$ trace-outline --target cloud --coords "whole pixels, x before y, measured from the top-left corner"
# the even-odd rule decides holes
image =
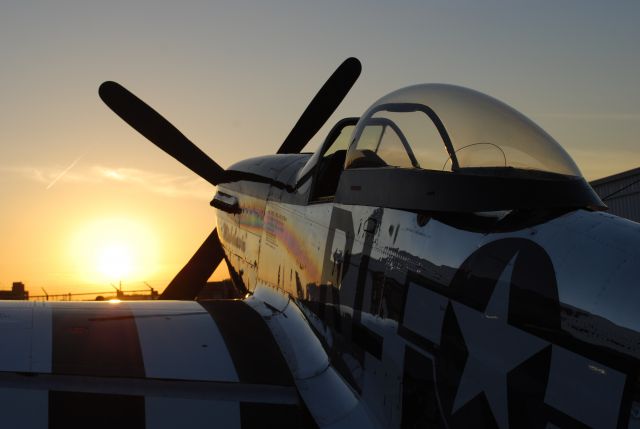
[[[48,189],[58,181],[67,183],[90,182],[96,182],[95,178],[93,179],[87,175],[79,172],[70,172],[69,166],[65,169],[55,168],[49,168],[26,166],[13,167],[5,166],[0,166],[0,171],[6,173],[14,174],[31,181],[44,184],[46,189]]]
[[[50,189],[53,186],[73,168],[84,155],[82,155],[77,158],[65,169],[59,174],[47,185],[46,189]]]
[[[195,198],[200,199],[212,193],[212,187],[205,181],[198,177],[189,177],[164,174],[140,169],[112,167],[97,165],[91,167],[75,168],[78,159],[66,168],[36,167],[29,166],[15,167],[0,166],[0,171],[17,175],[34,182],[43,184],[46,190],[57,184],[58,188],[63,184],[92,184],[109,183],[135,187],[153,193],[172,198]]]
[[[91,169],[97,178],[98,177],[105,181],[117,182],[133,185],[158,194],[169,197],[186,197],[199,198],[212,192],[211,186],[201,178],[187,178],[183,176],[175,176],[138,169],[126,168],[115,168],[100,166],[96,166]]]

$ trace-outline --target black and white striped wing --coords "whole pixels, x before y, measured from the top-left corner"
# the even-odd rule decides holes
[[[31,302],[0,302],[0,427],[29,428],[71,427],[150,428],[179,427],[239,428],[270,427],[317,427],[300,399],[291,373],[281,351],[262,316],[243,301],[216,301],[204,302],[151,301],[110,303],[102,302],[35,303]]]

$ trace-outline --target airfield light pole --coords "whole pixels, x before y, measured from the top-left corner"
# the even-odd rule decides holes
[[[144,281],[143,283],[150,289],[151,299],[153,299],[157,298],[158,293],[155,290],[148,282]]]
[[[122,290],[122,284],[120,280],[119,284],[119,288],[117,287],[112,283],[111,282],[111,286],[116,290],[116,296],[118,299],[122,298],[123,295]]]

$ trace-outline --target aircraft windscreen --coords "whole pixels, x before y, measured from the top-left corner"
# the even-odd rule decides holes
[[[401,89],[378,100],[363,116],[354,134],[354,141],[350,148],[346,164],[347,168],[387,166],[453,171],[463,171],[467,169],[489,169],[494,170],[502,168],[539,171],[574,176],[581,176],[579,169],[562,147],[547,133],[519,112],[498,100],[476,91],[451,85],[427,84]]]

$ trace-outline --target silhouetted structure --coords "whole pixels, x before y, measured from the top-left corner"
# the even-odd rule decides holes
[[[590,184],[598,194],[609,207],[609,213],[629,219],[640,223],[640,167],[630,170],[599,179],[591,182]]]
[[[29,300],[29,293],[25,289],[25,285],[21,282],[13,282],[11,291],[0,291],[0,300]]]
[[[113,299],[126,300],[153,300],[158,299],[159,293],[154,288],[130,290],[126,291],[116,288],[114,291],[101,291],[74,293],[35,295],[30,296],[30,300],[45,301],[81,301],[92,300],[101,301]]]

